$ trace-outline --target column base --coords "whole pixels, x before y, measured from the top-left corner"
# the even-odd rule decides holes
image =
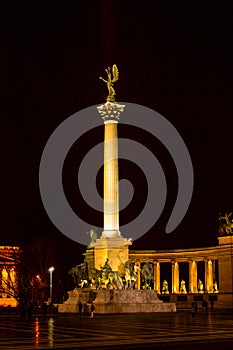
[[[102,233],[101,237],[99,238],[122,238],[121,234],[119,230],[104,230]]]

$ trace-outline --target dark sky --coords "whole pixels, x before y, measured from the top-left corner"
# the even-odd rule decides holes
[[[176,171],[160,142],[147,134],[119,125],[119,134],[123,137],[130,137],[145,145],[154,152],[162,164],[168,183],[168,195],[165,209],[155,226],[144,236],[134,243],[133,249],[177,248],[215,244],[218,231],[218,212],[233,211],[232,160],[233,148],[232,125],[233,112],[232,97],[232,61],[233,57],[232,34],[232,13],[229,6],[210,2],[186,2],[144,1],[137,5],[135,1],[86,1],[65,1],[62,5],[34,2],[27,6],[21,3],[1,11],[1,78],[3,105],[1,117],[2,132],[1,187],[1,234],[4,244],[13,240],[20,242],[38,235],[62,239],[61,235],[50,221],[43,207],[39,194],[38,177],[40,158],[47,140],[56,127],[72,114],[86,107],[105,102],[106,88],[98,79],[106,67],[116,63],[120,72],[120,79],[116,84],[117,100],[141,104],[157,111],[170,121],[179,132],[187,146],[193,162],[195,183],[192,201],[185,218],[173,233],[165,235],[165,227],[174,202],[177,189]],[[87,151],[103,139],[103,129],[98,129],[85,136],[69,153],[64,172],[64,185],[68,199],[74,209],[81,200],[78,191],[74,190],[75,168]],[[129,177],[140,191],[136,192],[134,201],[120,218],[123,223],[141,210],[146,198],[146,184],[140,171],[129,161],[120,165],[120,177]],[[79,215],[91,217],[93,226],[102,226],[102,218],[84,204]],[[100,184],[101,171],[97,179]]]

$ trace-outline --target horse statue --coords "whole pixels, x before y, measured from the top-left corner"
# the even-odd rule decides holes
[[[125,289],[132,289],[136,288],[137,276],[137,269],[135,265],[134,265],[132,261],[128,260],[124,265],[125,270],[125,274],[124,278],[125,282]]]
[[[151,284],[154,280],[153,273],[153,264],[150,264],[149,262],[145,262],[141,270],[141,274],[143,278],[144,282],[143,286],[142,284],[143,289],[151,289]]]
[[[123,289],[123,282],[119,272],[117,271],[113,271],[111,267],[108,262],[107,258],[106,261],[104,265],[100,266],[101,270],[93,270],[92,275],[92,285],[97,289]]]
[[[102,288],[102,280],[101,271],[97,270],[94,270],[93,268],[92,273],[91,284],[92,288],[98,290]]]
[[[79,286],[84,287],[84,283],[83,281],[87,281],[87,282],[85,282],[85,286],[88,285],[88,269],[87,264],[88,263],[84,262],[74,267],[69,270],[69,275],[71,275],[73,277],[74,281],[78,287]]]
[[[121,277],[119,272],[117,271],[110,271],[108,275],[109,283],[108,285],[109,289],[123,289],[123,281]]]

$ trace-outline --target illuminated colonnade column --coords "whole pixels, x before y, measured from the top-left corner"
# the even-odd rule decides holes
[[[140,290],[141,286],[141,275],[140,266],[140,262],[136,262],[135,264],[137,273],[137,289]]]
[[[154,288],[157,293],[160,293],[160,266],[159,262],[155,262],[154,265]]]
[[[178,262],[172,262],[172,293],[178,293],[179,291],[179,266]]]
[[[189,292],[192,293],[196,293],[198,292],[197,287],[197,265],[196,261],[192,260],[194,261],[189,261]]]
[[[213,274],[212,261],[210,260],[206,260],[205,263],[205,280],[206,284],[205,288],[207,293],[213,292]]]

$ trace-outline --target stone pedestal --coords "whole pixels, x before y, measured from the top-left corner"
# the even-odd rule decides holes
[[[82,288],[76,288],[73,290],[68,292],[69,297],[68,298],[63,304],[59,304],[58,307],[58,311],[62,313],[78,313],[78,302],[79,304],[80,300],[83,305],[87,305],[90,301],[90,289]]]
[[[120,267],[128,260],[128,247],[132,244],[130,240],[122,237],[117,237],[113,238],[105,237],[104,238],[102,234],[101,238],[97,239],[96,241],[91,243],[87,250],[89,252],[88,257],[89,255],[89,260],[91,259],[91,249],[93,249],[92,260],[93,258],[93,263],[90,261],[90,265],[93,265],[95,269],[100,270],[100,266],[104,266],[106,259],[110,260],[108,262],[111,267],[113,271],[120,271]],[[88,265],[89,267],[89,261]]]
[[[160,312],[176,312],[176,303],[165,303],[158,299],[156,291],[152,290],[96,290],[76,288],[74,291],[69,292],[69,299],[62,304],[58,306],[58,312],[78,312],[78,303],[81,301],[85,307],[85,305],[90,305],[92,301],[95,306],[95,313],[103,314],[106,313],[144,313],[151,312],[149,313]]]
[[[233,287],[233,252],[233,235],[229,235],[227,236],[222,236],[218,237],[219,243],[222,249],[221,250],[221,255],[220,253],[218,257],[219,273],[219,291],[224,291],[224,293],[231,293],[232,301],[233,304],[233,293],[232,295]]]

